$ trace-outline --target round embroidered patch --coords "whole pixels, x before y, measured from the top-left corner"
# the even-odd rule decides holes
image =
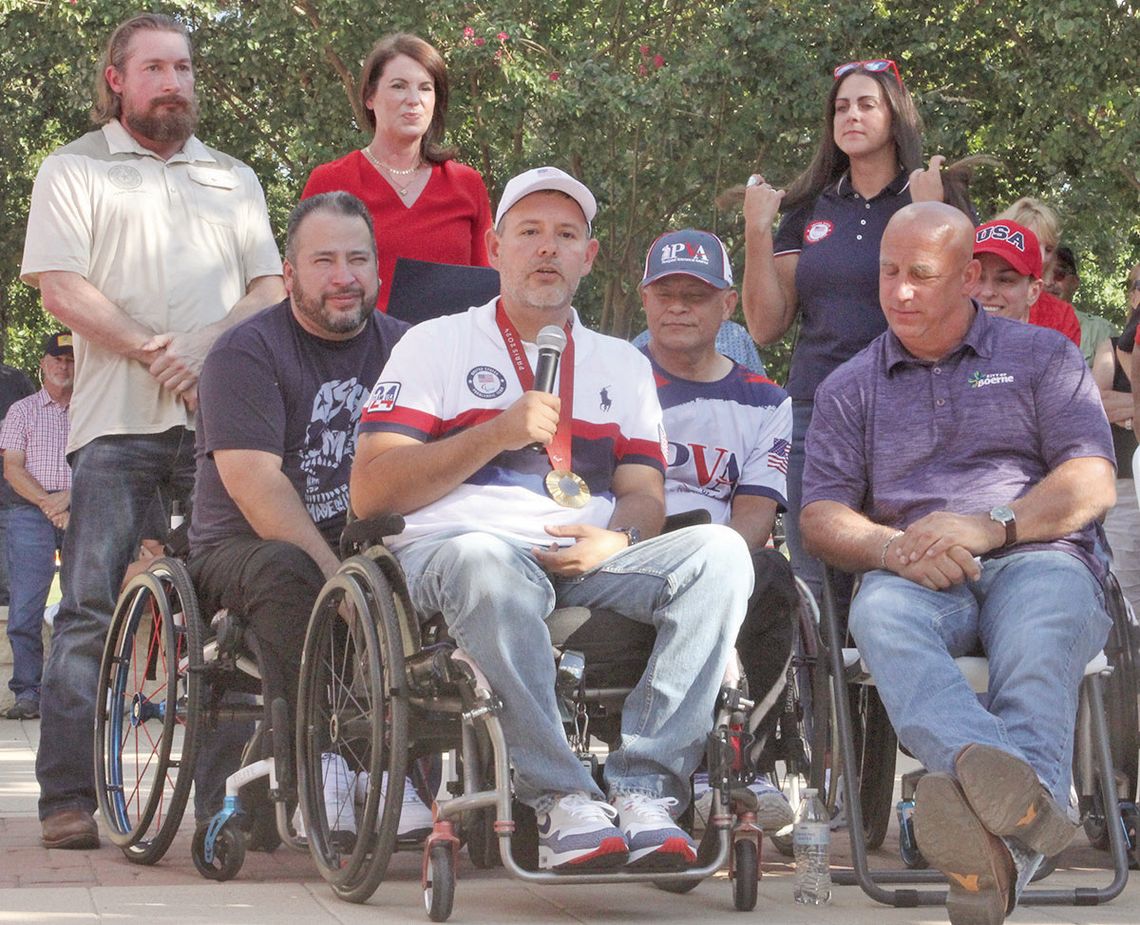
[[[834,227],[832,222],[824,220],[816,220],[811,223],[805,228],[804,237],[805,242],[809,244],[817,243],[827,238],[832,232]]]
[[[136,189],[141,185],[142,179],[141,173],[134,167],[120,164],[111,168],[108,173],[108,178],[112,184],[121,189],[126,190]]]
[[[487,366],[477,366],[470,370],[467,376],[467,385],[470,391],[476,396],[483,399],[493,399],[503,394],[506,389],[506,379],[497,369]]]

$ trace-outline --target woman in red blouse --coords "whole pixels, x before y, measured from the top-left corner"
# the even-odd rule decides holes
[[[454,161],[454,149],[442,147],[448,92],[447,68],[439,52],[427,42],[412,34],[398,33],[378,40],[364,63],[358,90],[373,136],[368,146],[313,169],[301,198],[336,190],[351,192],[366,204],[374,221],[379,259],[380,288],[376,308],[386,312],[396,259],[402,257],[438,263],[480,266],[488,265],[484,236],[491,224],[490,201],[481,175],[473,169]]]

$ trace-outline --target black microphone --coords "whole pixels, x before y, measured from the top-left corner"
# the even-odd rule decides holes
[[[561,355],[566,346],[567,340],[563,329],[555,325],[547,325],[539,331],[535,341],[538,348],[538,358],[534,379],[534,390],[553,394],[557,393],[556,384]],[[540,443],[530,444],[530,449],[544,453],[545,447]]]
[[[561,355],[565,348],[567,341],[563,328],[553,325],[547,325],[539,331],[535,341],[538,348],[538,359],[534,379],[534,390],[554,394],[556,390],[556,383]]]

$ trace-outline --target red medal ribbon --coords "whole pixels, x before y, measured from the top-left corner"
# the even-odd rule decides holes
[[[553,440],[545,449],[553,469],[572,471],[572,442],[574,355],[574,344],[571,332],[571,322],[567,321],[565,328],[567,342],[561,357],[559,369],[559,396],[561,403],[559,422]],[[534,390],[534,374],[524,349],[521,337],[506,313],[500,298],[496,307],[496,321],[520,384],[524,391]]]

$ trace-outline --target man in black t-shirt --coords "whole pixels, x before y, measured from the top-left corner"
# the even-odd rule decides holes
[[[293,211],[288,224],[284,277],[289,297],[221,335],[207,357],[200,378],[196,442],[197,470],[190,533],[190,568],[206,615],[224,607],[241,615],[257,642],[267,718],[272,701],[283,696],[293,715],[303,643],[309,613],[324,582],[339,566],[333,549],[348,512],[348,481],[360,408],[407,325],[373,310],[378,282],[374,231],[366,206],[348,193],[334,192],[307,199]],[[199,820],[220,805],[222,781],[211,779],[210,792],[196,803]]]

